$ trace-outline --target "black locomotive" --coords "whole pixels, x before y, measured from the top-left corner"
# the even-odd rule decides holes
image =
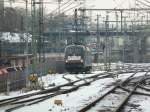
[[[85,72],[87,73],[88,71],[89,73],[92,68],[92,57],[91,52],[89,48],[83,45],[68,45],[65,49],[65,67],[68,72],[73,73]]]

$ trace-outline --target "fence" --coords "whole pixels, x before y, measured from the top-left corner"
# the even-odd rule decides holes
[[[25,68],[21,67],[17,66],[19,67],[9,67],[1,69],[0,70],[0,92],[12,91],[21,89],[21,88],[25,87],[26,83],[25,69],[24,71]]]

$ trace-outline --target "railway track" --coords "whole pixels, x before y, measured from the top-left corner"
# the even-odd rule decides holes
[[[79,110],[79,112],[84,112],[88,111],[90,112],[91,109],[91,112],[93,112],[92,108],[93,109],[96,108],[96,111],[102,111],[116,112],[120,112],[124,107],[130,98],[133,94],[137,94],[150,96],[150,94],[146,94],[139,92],[136,91],[137,89],[140,85],[145,79],[145,78],[149,72],[146,72],[143,76],[139,78],[139,80],[134,83],[132,87],[131,86],[129,90],[129,88],[126,88],[130,86],[128,85],[132,79],[138,72],[133,73],[132,75],[122,82],[118,84],[112,88],[104,94],[103,95],[99,97],[95,100],[88,104],[84,107]],[[106,110],[102,109],[102,110],[100,109],[101,105],[100,107],[101,104],[99,104],[105,100],[106,102],[107,98],[113,97],[112,96],[112,94],[117,94],[117,89],[121,89],[123,90],[125,94],[120,97],[121,98],[120,101],[116,102],[115,101],[111,101],[111,102],[115,102],[117,106],[113,107],[115,106],[109,107],[108,105],[107,109],[109,108],[110,110]],[[122,99],[121,97],[123,96],[124,98]],[[116,103],[121,102],[118,104]]]
[[[0,101],[0,107],[3,106],[3,102],[7,102],[7,103],[11,100],[16,100],[26,98],[37,95],[42,94],[44,94],[59,90],[61,87],[69,86],[73,85],[73,84],[78,82],[83,80],[81,79],[78,80],[70,82],[57,86],[53,88],[48,89],[33,93],[20,96],[9,98],[1,100]],[[106,76],[106,77],[110,75],[105,75],[102,73],[101,74],[97,74],[89,77],[84,78],[83,81],[85,79],[89,79],[94,78],[99,76],[103,76],[101,78],[105,77]]]
[[[150,69],[150,66],[136,65],[129,64],[125,64],[125,65],[119,67],[119,69],[116,70],[120,70],[122,72],[128,72],[126,71],[131,72],[137,71],[142,72],[148,72],[146,71]],[[122,68],[120,68],[120,67],[121,67]]]
[[[0,100],[0,107],[4,106],[6,107],[10,107],[6,109],[6,112],[10,112],[19,108],[23,108],[22,107],[31,105],[41,102],[45,100],[53,97],[58,95],[65,94],[78,90],[81,87],[89,85],[93,82],[97,80],[109,77],[111,77],[113,74],[113,72],[109,73],[111,72],[106,72],[104,73],[96,74],[91,76],[85,77],[87,78],[82,78],[78,76],[75,77],[79,80],[72,81],[71,79],[67,78],[66,73],[63,77],[68,81],[68,83],[61,85],[57,86],[53,88],[41,91],[34,93],[21,96],[11,98],[2,100]],[[63,87],[71,87],[68,89],[63,89]],[[81,81],[85,83],[77,84],[77,83]],[[118,73],[121,73],[119,70]],[[116,73],[116,72],[114,73],[115,75]]]
[[[102,74],[98,74],[91,76],[71,82],[68,79],[68,83],[62,85],[46,90],[45,90],[31,94],[20,96],[12,98],[1,100],[0,101],[0,107],[5,106],[5,107],[9,107],[10,105],[10,108],[6,109],[6,112],[10,112],[17,109],[22,107],[31,105],[41,102],[45,100],[53,97],[58,95],[65,94],[75,91],[80,88],[80,87],[89,85],[93,82],[97,80],[105,78],[110,76],[110,74],[100,73]],[[75,83],[82,81],[85,82],[83,81],[88,80],[84,83],[78,84]],[[70,86],[70,88],[68,89],[62,89],[63,87],[67,87]]]

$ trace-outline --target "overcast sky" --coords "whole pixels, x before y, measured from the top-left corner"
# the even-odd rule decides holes
[[[116,8],[114,7],[121,8],[129,8],[130,6],[133,7],[133,2],[136,0],[95,0],[94,5],[96,6],[94,7],[101,8]]]
[[[87,0],[86,5],[86,7],[91,8],[130,8],[135,6],[133,4],[135,0]],[[53,10],[58,7],[58,5],[56,2],[54,3],[44,4],[45,9],[47,13],[51,12]],[[19,7],[22,7],[26,5],[22,3],[16,3],[11,6],[17,7],[15,6]],[[64,6],[65,10],[70,9],[72,7],[77,6],[77,4],[73,3],[72,4],[68,7],[66,8],[67,5]],[[56,1],[58,0],[45,0],[43,1],[52,2]],[[67,4],[71,3],[71,1],[73,2],[73,0],[70,0],[70,2]],[[64,2],[68,1],[68,0],[64,0]],[[22,0],[17,0],[20,1]],[[8,3],[7,5],[9,5]],[[62,8],[63,10],[63,7]],[[71,11],[70,12],[71,14]]]
[[[86,5],[87,8],[129,8],[134,7],[134,1],[136,0],[87,0]],[[55,5],[51,5],[51,8],[50,6],[49,8],[50,5],[47,5],[46,7],[47,11],[51,10],[53,6],[54,7],[57,7],[56,3]],[[73,5],[74,4],[70,5],[73,6]],[[50,0],[46,0],[48,1]]]

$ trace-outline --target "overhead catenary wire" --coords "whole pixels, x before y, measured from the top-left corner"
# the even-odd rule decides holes
[[[78,5],[77,3],[77,5],[68,9],[63,12],[64,13],[77,8],[81,7],[81,6],[85,4],[83,4]]]
[[[25,2],[23,0],[21,1],[12,1],[13,4],[14,3],[20,3],[24,4]],[[57,4],[57,2],[43,2],[43,4]],[[10,3],[11,1],[3,1],[6,3]],[[27,0],[29,5],[30,4],[32,3],[28,1],[30,0]],[[0,2],[2,2],[1,0]]]
[[[139,8],[148,8],[146,6],[139,4],[141,3],[136,3],[136,7]]]
[[[68,1],[61,5],[60,4],[60,9],[61,8],[67,4],[71,1],[73,0],[68,0]],[[56,8],[49,13],[50,14],[51,14],[58,10],[59,8],[58,6],[57,8]]]
[[[150,5],[147,4],[139,0],[136,0],[137,2],[145,6],[150,7]]]
[[[70,6],[74,3],[76,2],[74,1],[72,2],[62,9],[61,8],[62,11],[69,7]]]
[[[118,8],[122,7],[122,5],[127,1],[125,0],[121,1],[121,3],[117,3],[116,0],[113,0],[116,5],[114,8]]]
[[[143,0],[146,2],[150,4],[150,1],[146,0]]]
[[[70,8],[65,10],[65,7],[62,12],[61,10],[61,13],[65,13],[74,9],[75,9],[80,7],[85,4],[81,3],[76,5],[72,7],[70,7]],[[52,14],[50,11],[49,15]],[[70,6],[66,7],[67,8]],[[70,5],[72,5],[71,3]]]

